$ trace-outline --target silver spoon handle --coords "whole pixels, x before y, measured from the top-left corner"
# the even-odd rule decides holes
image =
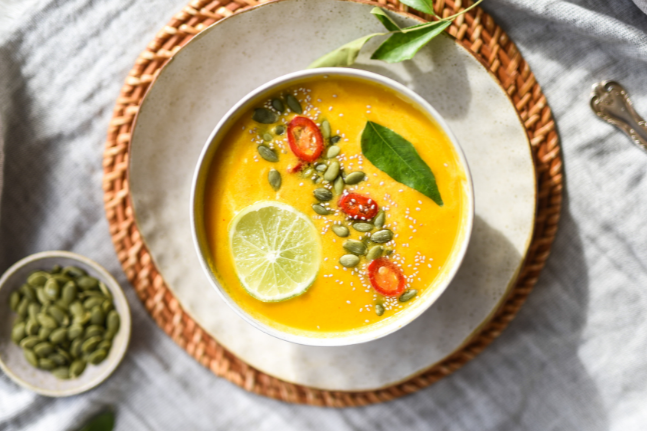
[[[625,89],[618,83],[614,81],[604,81],[594,85],[592,90],[590,103],[593,110],[599,117],[622,130],[629,136],[631,140],[643,150],[647,152],[647,124],[643,118],[636,113]]]

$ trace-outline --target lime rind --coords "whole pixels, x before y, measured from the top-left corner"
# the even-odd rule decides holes
[[[288,300],[304,293],[315,281],[321,265],[321,245],[317,229],[306,215],[287,204],[269,201],[262,201],[247,207],[237,214],[232,221],[229,228],[229,236],[231,252],[238,277],[246,291],[255,298],[264,302],[275,302]]]

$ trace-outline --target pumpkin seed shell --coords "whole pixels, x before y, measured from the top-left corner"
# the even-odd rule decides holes
[[[342,237],[348,237],[350,233],[349,229],[345,226],[341,225],[333,225],[332,224],[331,229],[337,236],[344,238]]]
[[[278,156],[275,151],[263,145],[258,145],[257,150],[260,156],[267,161],[272,162],[276,162],[279,160]]]
[[[352,225],[352,226],[356,231],[361,232],[367,232],[371,231],[374,227],[373,224],[364,222],[357,222]]]
[[[353,254],[346,254],[348,255],[343,255],[339,260],[340,264],[345,267],[350,268],[354,267],[358,265],[360,261],[359,257]]]
[[[312,207],[315,212],[320,215],[329,215],[332,211],[329,210],[323,206],[319,204],[313,204]]]
[[[334,181],[333,188],[334,190],[337,195],[341,195],[343,193],[344,187],[344,183],[343,178],[339,177]]]
[[[271,100],[271,104],[274,109],[280,113],[282,113],[286,110],[285,109],[283,102],[280,99],[276,98],[275,98]]]
[[[365,173],[361,171],[356,171],[347,175],[344,179],[345,183],[349,185],[354,185],[359,183],[365,179],[366,177]]]
[[[366,254],[367,250],[366,245],[362,242],[357,240],[349,239],[344,242],[343,247],[346,251],[356,255],[362,255]]]
[[[339,174],[340,170],[340,166],[339,162],[335,159],[332,159],[330,163],[328,167],[328,168],[324,174],[324,180],[329,181],[331,182],[335,180]]]
[[[313,193],[316,199],[320,201],[325,202],[332,200],[333,196],[332,192],[329,190],[325,188],[316,188]]]
[[[377,243],[386,243],[392,240],[393,236],[393,234],[391,231],[387,229],[383,229],[372,234],[370,238],[372,242]]]
[[[384,226],[385,220],[385,215],[384,211],[380,211],[375,217],[373,220],[373,223],[376,227],[381,228]]]
[[[333,158],[340,154],[341,151],[339,146],[333,145],[329,147],[326,153],[326,157],[330,159],[331,158]]]
[[[277,114],[270,110],[266,108],[255,108],[252,117],[252,119],[257,122],[263,124],[271,124],[275,123],[278,119]]]
[[[268,174],[268,180],[272,188],[276,191],[280,189],[282,182],[281,174],[275,169],[271,169]]]
[[[330,138],[331,134],[332,133],[330,124],[327,120],[323,120],[320,126],[321,134],[322,132],[322,137],[326,140]]]
[[[370,248],[367,254],[367,260],[371,261],[381,257],[382,254],[384,250],[385,249],[381,246],[377,245]]]
[[[302,114],[303,111],[301,105],[297,99],[293,95],[289,94],[288,93],[285,97],[286,102],[289,108],[289,109],[297,114]]]

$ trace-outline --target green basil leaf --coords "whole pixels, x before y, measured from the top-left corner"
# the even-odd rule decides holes
[[[436,15],[433,8],[432,0],[400,0],[400,2],[415,9],[419,11],[427,14]]]
[[[426,44],[441,33],[451,24],[451,21],[440,21],[428,26],[413,31],[393,34],[373,53],[371,59],[382,60],[391,63],[399,62],[413,58],[418,51]]]
[[[374,33],[355,40],[348,43],[324,55],[316,60],[308,66],[309,69],[323,67],[340,67],[353,65],[362,47],[373,37],[383,35],[386,33]]]
[[[396,181],[414,189],[430,198],[440,206],[444,205],[433,173],[429,167],[421,158],[411,143],[395,132],[374,122],[368,121],[362,133],[361,140],[362,153],[373,165],[384,172]]]
[[[392,31],[399,31],[400,28],[386,12],[382,8],[376,7],[371,10],[371,14],[373,14],[384,26],[387,30]]]
[[[88,421],[79,431],[111,431],[114,429],[115,417],[113,410],[109,410],[98,414]]]

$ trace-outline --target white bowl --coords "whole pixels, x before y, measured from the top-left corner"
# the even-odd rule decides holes
[[[105,269],[95,262],[78,254],[65,251],[47,251],[30,255],[17,262],[6,271],[0,279],[0,368],[17,384],[40,394],[52,397],[64,397],[78,394],[92,389],[107,379],[118,366],[125,355],[131,334],[131,317],[128,302],[119,284]],[[24,356],[22,348],[16,345],[11,339],[12,324],[16,315],[9,307],[8,300],[10,294],[24,284],[29,274],[36,270],[50,270],[54,265],[69,266],[76,266],[86,270],[88,274],[104,282],[112,294],[114,306],[120,317],[120,328],[112,342],[112,346],[106,359],[98,365],[88,365],[83,373],[76,379],[62,380],[55,377],[49,372],[38,369],[29,364]]]
[[[191,226],[193,238],[201,265],[213,286],[228,305],[247,322],[266,333],[283,340],[304,345],[319,346],[338,346],[358,344],[378,339],[396,331],[417,318],[437,300],[453,279],[461,264],[467,249],[472,229],[474,213],[474,192],[469,168],[462,150],[451,130],[439,113],[426,101],[414,92],[396,81],[374,73],[350,68],[319,68],[294,72],[275,79],[259,87],[244,97],[224,115],[209,137],[200,156],[194,175],[191,192]],[[227,293],[210,268],[207,257],[210,253],[206,238],[202,221],[203,201],[202,196],[196,196],[196,192],[203,189],[211,162],[220,141],[236,119],[235,114],[252,108],[257,101],[265,95],[269,96],[276,90],[303,80],[325,76],[341,76],[364,80],[389,88],[419,107],[430,116],[449,138],[459,159],[467,179],[465,190],[467,199],[466,214],[460,242],[453,250],[446,276],[433,292],[423,293],[415,303],[409,306],[407,311],[395,319],[389,319],[388,323],[373,325],[369,328],[349,332],[345,335],[331,337],[323,335],[319,337],[303,335],[297,332],[282,331],[255,318],[240,307]]]

